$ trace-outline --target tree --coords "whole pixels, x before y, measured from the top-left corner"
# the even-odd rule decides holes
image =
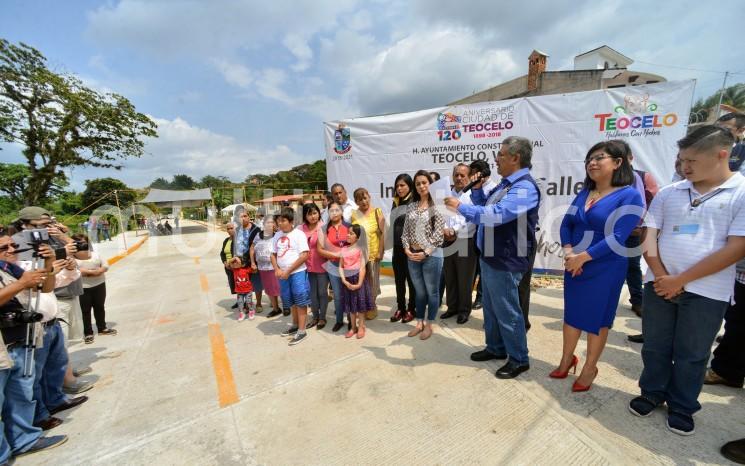
[[[159,177],[152,182],[149,187],[151,188],[158,189],[170,189],[170,182],[169,182],[165,179],[161,177]]]
[[[30,172],[27,166],[23,164],[0,163],[0,192],[6,193],[11,201],[15,204],[22,205],[24,202],[24,195],[28,188],[28,184],[30,180]],[[52,195],[61,195],[68,182],[64,172],[58,171],[53,179],[49,190],[47,194]],[[46,196],[39,200],[47,200]]]
[[[722,97],[721,103],[735,107],[741,111],[745,111],[745,83],[739,83],[725,88],[723,94],[721,89],[705,99],[701,98],[694,105],[691,110],[692,114],[696,115],[696,120],[701,121],[707,121],[709,113],[713,108],[715,112],[720,98],[720,93]]]
[[[134,202],[136,197],[134,192],[126,185],[118,179],[110,178],[100,178],[85,181],[86,188],[82,195],[82,203],[86,212],[91,212],[98,207],[106,204],[115,205],[114,191],[117,191],[120,207],[124,208]]]
[[[190,190],[195,188],[196,182],[190,176],[183,174],[177,174],[179,175],[174,175],[173,180],[170,184],[170,189],[179,190]]]
[[[156,124],[148,116],[137,112],[131,102],[121,95],[110,93],[102,94],[85,86],[74,76],[55,73],[47,68],[46,59],[39,51],[25,44],[14,45],[0,38],[0,138],[10,142],[16,142],[24,145],[23,154],[27,160],[29,173],[24,194],[24,204],[37,204],[49,193],[60,170],[71,167],[88,166],[120,169],[119,160],[141,156],[144,151],[144,137],[157,137]]]

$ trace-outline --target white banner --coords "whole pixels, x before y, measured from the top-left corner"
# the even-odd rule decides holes
[[[498,182],[495,159],[502,140],[509,136],[523,136],[533,141],[532,173],[542,186],[544,195],[540,211],[540,230],[537,234],[539,245],[535,269],[562,270],[559,225],[567,207],[582,188],[585,176],[584,161],[587,150],[598,141],[623,138],[631,147],[634,155],[634,168],[651,172],[661,186],[672,180],[677,149],[676,141],[685,135],[695,81],[679,81],[612,89],[435,108],[414,112],[327,122],[324,129],[328,183],[343,183],[351,197],[354,188],[363,187],[370,192],[372,204],[389,212],[394,192],[393,182],[399,173],[413,174],[420,169],[439,172],[443,176],[449,176],[454,165],[460,162],[468,164],[479,159],[488,161],[492,167],[493,178]]]

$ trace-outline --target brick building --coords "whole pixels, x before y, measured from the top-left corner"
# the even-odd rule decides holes
[[[447,105],[454,105],[503,100],[531,96],[556,94],[649,84],[667,81],[664,77],[654,74],[629,70],[627,67],[633,63],[632,59],[605,45],[574,57],[574,69],[563,71],[547,71],[548,55],[535,49],[528,58],[528,70],[527,74],[453,102]]]

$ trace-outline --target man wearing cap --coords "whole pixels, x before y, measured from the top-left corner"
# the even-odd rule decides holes
[[[72,313],[81,313],[77,297],[83,294],[82,279],[78,274],[74,280],[62,283],[54,289],[56,312],[46,317],[44,322],[46,327],[45,346],[51,347],[49,353],[38,353],[46,358],[40,362],[44,373],[40,375],[43,379],[55,381],[49,387],[50,396],[48,402],[49,412],[56,412],[70,408],[86,401],[88,397],[69,398],[63,393],[63,389],[71,394],[83,393],[93,387],[92,383],[81,383],[77,381],[69,361],[66,345],[68,338],[64,334],[60,322],[64,321],[69,325]],[[65,234],[67,228],[63,225],[53,222],[51,215],[47,210],[36,206],[22,208],[14,224],[19,231],[13,237],[13,241],[19,246],[18,261],[22,263],[30,263],[33,259],[34,249],[26,240],[23,230],[46,229],[49,236],[49,243],[52,248],[67,247],[68,253],[75,250],[72,239]],[[37,422],[49,419],[50,415],[42,408],[37,414]],[[57,383],[59,373],[64,374],[64,383]],[[39,400],[39,409],[45,404]],[[76,320],[81,321],[82,317]]]
[[[33,398],[35,364],[33,362],[27,367],[25,344],[28,324],[18,323],[16,319],[9,324],[5,319],[0,329],[0,402],[3,411],[0,417],[0,464],[7,464],[11,456],[19,456],[52,448],[67,441],[67,436],[42,437],[42,429],[33,425],[35,405]],[[46,246],[39,251],[45,257],[43,269],[35,271],[25,271],[16,264],[16,251],[19,247],[4,231],[0,236],[0,310],[3,314],[17,313],[29,308],[31,295],[30,290],[51,292],[54,286],[54,278],[46,272],[51,269],[54,253]],[[32,325],[41,333],[40,324],[34,322]]]

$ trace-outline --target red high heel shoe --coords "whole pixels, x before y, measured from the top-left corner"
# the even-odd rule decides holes
[[[584,392],[589,391],[595,378],[598,374],[598,369],[596,369],[595,374],[592,381],[586,386],[579,384],[576,380],[574,383],[572,387],[572,392]]]
[[[558,368],[553,371],[549,374],[549,377],[559,379],[563,379],[567,377],[570,370],[572,370],[573,374],[576,374],[576,370],[579,360],[577,356],[573,354],[572,361],[567,370],[562,372]]]

